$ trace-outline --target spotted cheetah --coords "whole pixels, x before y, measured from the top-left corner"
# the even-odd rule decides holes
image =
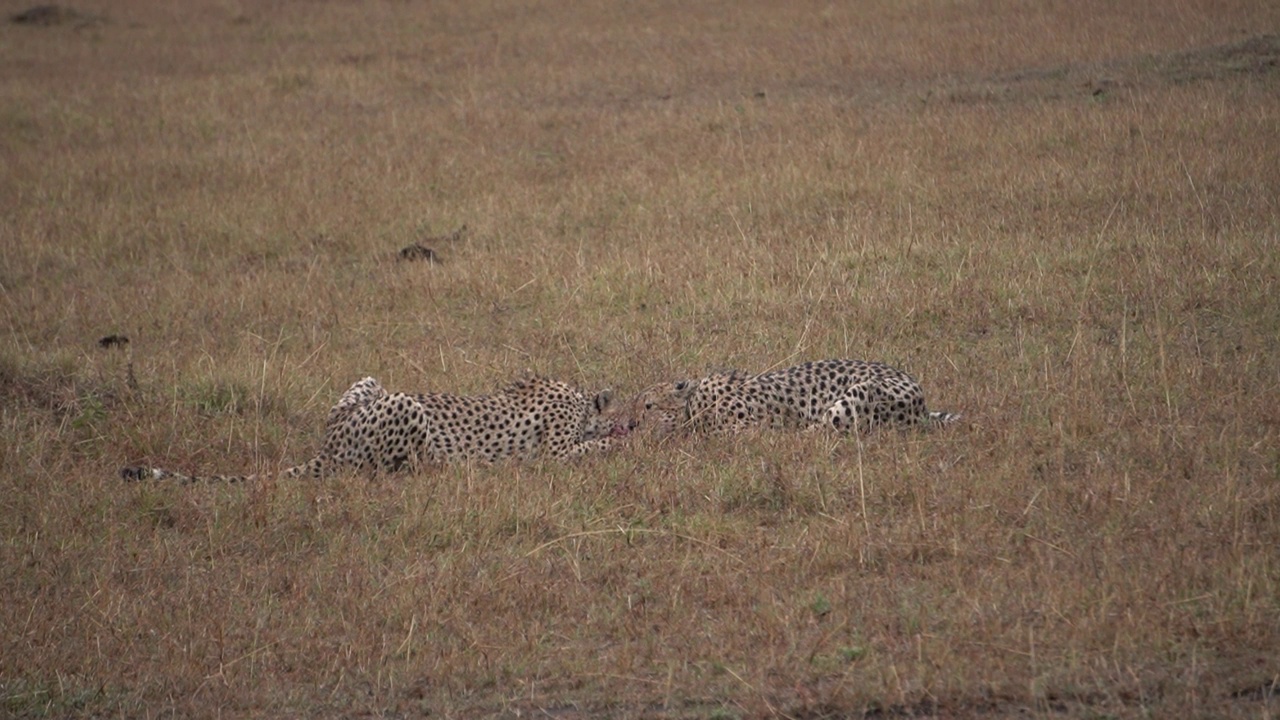
[[[817,429],[824,428],[862,433],[882,426],[927,427],[949,424],[959,418],[959,414],[927,411],[921,387],[907,373],[882,363],[844,359],[830,359],[811,362],[754,375],[735,370],[716,372],[704,377],[659,384],[646,389],[637,398],[631,411],[637,425],[660,437],[681,429],[703,432],[736,432],[757,427]]]
[[[561,459],[609,449],[629,428],[615,423],[618,408],[610,391],[601,392],[592,399],[568,384],[535,376],[515,381],[496,394],[485,396],[388,393],[375,378],[367,377],[351,385],[328,414],[324,441],[318,454],[307,463],[286,469],[278,476],[321,478],[345,468],[375,472],[393,472],[403,468],[465,460],[496,461],[506,458],[527,459],[544,454]],[[157,468],[127,467],[120,471],[125,480],[171,479],[184,484],[198,482],[241,482],[255,480],[260,476],[191,476]]]

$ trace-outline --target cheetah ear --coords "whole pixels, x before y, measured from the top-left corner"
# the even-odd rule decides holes
[[[595,408],[598,412],[602,413],[614,403],[614,395],[612,389],[606,389],[597,394],[594,399]]]
[[[535,373],[533,369],[527,367],[515,374],[513,379],[502,389],[507,392],[516,392],[530,388],[535,383],[539,380],[539,376]]]

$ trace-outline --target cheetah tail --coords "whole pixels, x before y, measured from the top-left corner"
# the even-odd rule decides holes
[[[942,411],[934,411],[929,413],[929,420],[932,426],[936,427],[940,427],[952,424],[956,422],[961,418],[961,414]]]
[[[126,481],[158,480],[165,481],[173,481],[183,485],[197,483],[209,483],[213,482],[236,483],[251,481],[257,479],[257,475],[239,476],[225,476],[221,475],[199,476],[191,476],[158,468],[151,468],[140,466],[124,467],[120,471],[120,476]]]

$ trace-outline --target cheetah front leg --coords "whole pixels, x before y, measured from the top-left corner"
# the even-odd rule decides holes
[[[558,459],[578,458],[591,453],[601,453],[611,449],[616,445],[617,437],[603,437],[574,443],[552,454]]]

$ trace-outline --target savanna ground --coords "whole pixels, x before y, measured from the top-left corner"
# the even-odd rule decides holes
[[[1280,286],[1280,5],[1270,1],[734,3],[86,2],[42,25],[6,21],[27,6],[7,0],[0,35],[0,461],[0,713],[21,716],[828,716],[1273,717],[1280,713]],[[628,395],[650,383],[729,365],[756,371],[824,356],[886,360],[920,379],[933,408],[964,412],[965,422],[947,431],[848,438],[785,434],[648,442],[584,462],[452,467],[404,476],[200,488],[122,483],[117,468],[139,462],[192,471],[248,471],[305,460],[317,447],[326,410],[351,381],[374,374],[391,390],[489,392],[523,369]],[[396,262],[396,251],[414,241],[433,246],[442,262]],[[126,334],[129,345],[99,348],[107,334]],[[423,240],[468,225],[458,241]]]

